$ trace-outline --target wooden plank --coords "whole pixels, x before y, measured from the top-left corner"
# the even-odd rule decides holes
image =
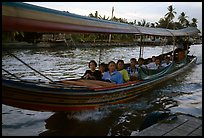
[[[147,128],[136,134],[135,136],[202,136],[202,120],[200,119],[185,115],[179,115],[177,119],[172,121],[168,123],[165,123],[165,121],[162,122],[162,121]]]
[[[198,129],[199,126],[202,125],[201,119],[200,121],[199,119],[188,116],[183,116],[183,115],[179,117],[187,119],[187,121],[181,125],[177,127],[176,127],[171,131],[168,133],[164,135],[166,136],[187,136],[193,132],[194,130]]]
[[[167,133],[173,129],[174,128],[179,126],[180,125],[181,125],[187,121],[187,119],[182,118],[178,118],[176,121],[176,123],[158,123],[153,125],[146,129],[145,129],[139,133],[137,134],[140,136],[148,136],[146,135],[150,133],[147,131],[153,131],[154,133],[151,133],[151,135],[155,133],[156,135],[155,136],[159,134],[159,136],[163,135]]]
[[[202,124],[198,129],[194,130],[191,134],[188,135],[190,136],[202,136]]]

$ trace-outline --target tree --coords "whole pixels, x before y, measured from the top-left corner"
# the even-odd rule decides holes
[[[198,22],[196,18],[192,18],[192,23],[189,25],[192,27],[197,27],[197,24]]]
[[[187,15],[183,12],[182,11],[178,18],[179,19],[179,23],[184,27],[187,27],[189,25],[189,21],[187,20],[188,16],[185,16]]]
[[[137,24],[138,26],[142,26],[149,27],[150,25],[150,23],[148,21],[147,23],[145,19],[144,19],[140,21],[139,20]]]
[[[105,14],[103,17],[100,15],[99,14],[99,19],[105,20],[109,20],[109,17],[106,18]]]
[[[174,10],[176,9],[172,7],[174,6],[171,5],[167,8],[169,12],[165,14],[165,17],[167,21],[167,25],[166,28],[169,28],[169,25],[172,21],[173,23],[173,20],[175,17],[174,13],[175,15],[176,13]]]
[[[160,19],[157,24],[157,27],[164,28],[166,28],[168,23],[166,22],[168,22],[166,18],[160,18]]]

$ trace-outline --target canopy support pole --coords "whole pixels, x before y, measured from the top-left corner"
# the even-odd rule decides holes
[[[141,56],[142,54],[142,42],[143,36],[141,34],[140,39],[140,51],[139,58],[143,57]]]
[[[173,56],[172,63],[174,61],[175,53],[175,47],[176,45],[175,40],[175,36],[173,36]]]
[[[102,52],[101,53],[101,48],[99,48],[99,64],[100,66]]]

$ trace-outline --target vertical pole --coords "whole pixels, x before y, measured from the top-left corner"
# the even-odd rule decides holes
[[[174,53],[175,50],[175,44],[176,46],[175,41],[175,36],[173,36],[173,55],[172,64],[174,60],[175,52]]]
[[[112,7],[112,10],[111,21],[113,18],[114,7]],[[109,44],[111,41],[111,34],[109,34]]]
[[[141,52],[142,44],[142,40],[143,36],[141,34],[140,39],[140,51],[139,58],[141,58],[142,50]]]
[[[166,38],[165,36],[164,40],[163,38],[161,44],[162,42],[162,56],[164,52],[164,46],[167,44],[165,42]]]
[[[101,56],[102,52],[101,53],[101,48],[99,48],[99,65],[100,65],[101,60]],[[99,67],[99,66],[98,66],[98,67]]]

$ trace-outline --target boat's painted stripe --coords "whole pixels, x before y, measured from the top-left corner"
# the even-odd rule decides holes
[[[114,32],[117,33],[132,33],[135,31],[133,30],[128,29],[112,28],[108,28],[104,26],[100,27],[88,26],[79,25],[75,24],[69,24],[52,22],[48,22],[36,20],[21,18],[7,16],[3,16],[2,19],[2,23],[3,25],[2,30],[5,31],[11,31],[15,30],[18,31],[42,32],[51,32],[49,31],[58,32],[83,32],[108,33]]]
[[[100,27],[104,26],[106,28],[115,28],[120,29],[121,27],[121,25],[113,24],[104,23],[93,21],[81,19],[71,17],[67,16],[64,16],[47,13],[36,11],[24,9],[19,9],[19,8],[3,6],[2,9],[3,7],[2,15],[5,16],[21,18],[36,20],[48,22],[53,22],[67,24],[83,25],[84,26]],[[130,26],[123,26],[124,29],[130,29]]]

